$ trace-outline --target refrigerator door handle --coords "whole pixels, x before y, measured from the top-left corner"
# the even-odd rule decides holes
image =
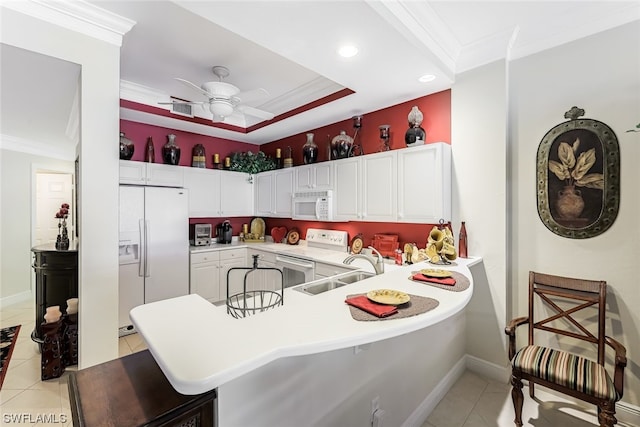
[[[143,277],[145,273],[146,255],[146,236],[144,220],[140,218],[139,223],[139,243],[140,241],[138,275],[138,276]]]
[[[149,220],[145,220],[144,222],[145,226],[144,247],[145,245],[145,277],[150,277],[150,264],[149,260],[150,258],[148,241],[149,239],[150,226],[150,222]]]

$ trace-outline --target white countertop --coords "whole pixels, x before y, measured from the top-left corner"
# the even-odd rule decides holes
[[[362,345],[422,329],[446,319],[463,309],[470,300],[473,290],[473,280],[467,266],[480,261],[480,258],[458,259],[453,266],[437,266],[459,272],[470,278],[470,288],[461,292],[454,292],[409,280],[411,271],[434,267],[426,262],[387,270],[383,274],[314,296],[304,294],[292,288],[284,289],[284,305],[243,319],[236,319],[226,313],[226,306],[215,306],[203,298],[194,294],[138,306],[129,313],[133,323],[146,342],[150,351],[173,387],[182,394],[198,394],[208,391],[279,358],[317,353]],[[411,294],[434,298],[439,301],[438,307],[426,313],[407,318],[364,322],[354,320],[344,301],[347,295],[366,292],[380,288],[392,288]],[[320,261],[341,263],[347,253],[326,254],[322,249],[297,247],[297,251],[307,250],[326,257],[339,256],[335,261],[318,257]],[[262,243],[255,246],[263,249],[276,251],[286,244]],[[223,245],[228,248],[234,245]]]

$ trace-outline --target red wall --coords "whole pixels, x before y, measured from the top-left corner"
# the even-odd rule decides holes
[[[380,151],[379,126],[385,124],[390,125],[390,145],[392,149],[405,148],[404,135],[408,127],[408,115],[414,105],[419,107],[425,117],[421,126],[426,130],[426,143],[441,141],[451,143],[451,91],[447,90],[362,115],[362,124],[356,142],[362,145],[366,154]],[[152,136],[155,147],[155,158],[157,163],[162,163],[161,148],[167,141],[167,135],[171,133],[176,134],[176,142],[181,148],[180,166],[191,166],[191,150],[195,144],[200,143],[205,147],[207,168],[211,168],[213,153],[219,153],[221,160],[235,151],[264,151],[267,155],[275,157],[276,148],[283,148],[283,158],[286,146],[291,146],[295,165],[303,164],[301,147],[306,141],[306,132],[262,145],[258,147],[252,144],[245,143],[128,121],[120,120],[121,131],[134,142],[135,148],[133,161],[143,161],[147,137]],[[308,228],[321,228],[348,231],[350,239],[357,234],[362,233],[365,246],[371,244],[374,234],[397,234],[402,246],[406,243],[415,243],[420,247],[425,247],[428,234],[434,224],[415,224],[371,222],[325,222],[297,221],[279,218],[265,218],[267,234],[275,226],[297,227],[303,239]],[[327,161],[327,147],[330,140],[342,130],[353,136],[354,132],[352,119],[350,118],[330,125],[308,131],[315,134],[315,141],[320,148],[319,161]],[[233,218],[191,218],[188,223],[210,223],[214,227],[225,219],[229,219],[233,228],[233,235],[237,235],[242,229],[242,224],[250,224],[252,217],[237,217]]]
[[[408,128],[408,115],[414,105],[422,111],[424,118],[421,126],[426,132],[426,143],[439,142],[451,143],[451,90],[440,92],[362,115],[362,126],[359,131],[355,142],[363,147],[365,154],[378,153],[381,143],[379,136],[379,125],[390,125],[390,142],[391,149],[405,148],[404,136]],[[306,141],[306,133],[314,133],[314,141],[319,147],[319,162],[328,161],[327,152],[329,141],[343,130],[349,135],[353,137],[354,131],[352,118],[347,119],[336,123],[261,145],[260,149],[268,155],[275,157],[276,148],[281,148],[283,158],[287,146],[291,146],[294,165],[303,165],[302,147]]]
[[[168,128],[133,122],[125,120],[120,120],[120,131],[125,133],[126,137],[133,141],[135,147],[132,161],[144,161],[145,150],[147,138],[151,136],[154,142],[155,158],[155,163],[163,163],[162,154],[162,147],[167,141],[167,135],[172,134],[176,134],[176,143],[181,149],[181,154],[179,164],[181,166],[191,166],[192,158],[192,150],[193,146],[199,143],[204,146],[206,155],[206,168],[213,168],[213,154],[218,153],[222,162],[224,158],[234,152],[251,151],[255,153],[259,150],[258,146],[251,144],[187,132]]]

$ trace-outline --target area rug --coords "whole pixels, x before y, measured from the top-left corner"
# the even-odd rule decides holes
[[[16,342],[21,325],[9,327],[0,329],[0,389],[1,389]]]

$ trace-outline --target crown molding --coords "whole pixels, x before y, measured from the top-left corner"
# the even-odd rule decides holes
[[[133,26],[136,22],[103,9],[81,0],[72,1],[66,0],[24,0],[20,1],[3,1],[1,6],[62,27],[118,46],[122,46],[122,38]]]
[[[73,161],[75,158],[75,147],[67,145],[57,144],[53,145],[37,141],[35,141],[4,134],[0,134],[0,149],[18,152],[69,161]]]
[[[421,52],[438,63],[442,68],[448,78],[453,81],[455,77],[457,61],[461,50],[460,44],[444,22],[427,2],[366,0],[369,6],[391,25],[411,43],[422,51]]]

